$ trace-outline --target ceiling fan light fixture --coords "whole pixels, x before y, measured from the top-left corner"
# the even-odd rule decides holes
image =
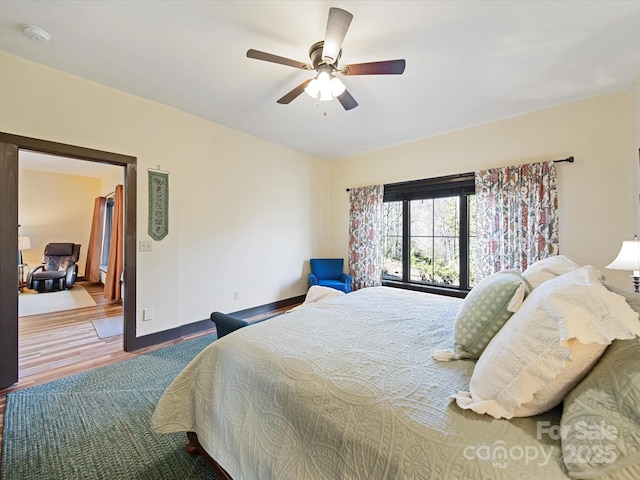
[[[322,92],[331,90],[331,75],[326,69],[321,69],[316,77],[316,82],[317,80],[319,90]]]
[[[339,78],[332,76],[331,81],[331,88],[332,94],[334,97],[338,97],[340,95],[344,92],[346,88]]]
[[[345,91],[345,87],[343,83],[326,69],[322,69],[314,79],[309,83],[305,89],[306,93],[313,98],[320,101],[328,101],[332,100],[343,93]]]
[[[334,97],[332,93],[331,86],[331,81],[324,82],[316,77],[310,82],[304,90],[308,95],[318,101],[331,101]]]
[[[319,89],[318,83],[316,79],[317,78],[313,78],[305,88],[304,90],[309,96],[313,98],[317,98],[318,97]]]
[[[331,79],[332,75],[325,69],[320,69],[318,75],[309,83],[305,89],[306,93],[313,98],[320,101],[328,101],[333,100]]]

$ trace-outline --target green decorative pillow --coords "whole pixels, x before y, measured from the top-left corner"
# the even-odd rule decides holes
[[[570,477],[579,479],[594,478],[609,474],[608,478],[636,478],[628,472],[640,463],[640,340],[636,338],[631,340],[615,340],[586,377],[565,397],[563,414],[561,420],[563,460]]]
[[[562,441],[564,459],[567,470],[572,478],[588,478],[608,474],[607,479],[640,478],[640,339],[616,340],[607,349],[603,356],[586,377],[565,398],[561,427],[565,431]],[[603,281],[604,286],[610,291],[623,297],[633,310],[640,313],[640,294],[618,288]],[[586,440],[585,437],[597,437]],[[600,432],[595,436],[592,432]]]
[[[512,315],[519,308],[528,292],[527,286],[519,271],[515,270],[506,270],[494,274],[484,279],[477,284],[466,297],[456,317],[454,324],[454,340],[455,358],[464,358],[477,359],[492,339]]]

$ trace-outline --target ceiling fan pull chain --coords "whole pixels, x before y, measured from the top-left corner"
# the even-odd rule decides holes
[[[318,109],[321,105],[320,96],[318,93],[318,98],[316,100],[316,106]],[[326,108],[323,113],[323,116],[327,117],[327,113]]]

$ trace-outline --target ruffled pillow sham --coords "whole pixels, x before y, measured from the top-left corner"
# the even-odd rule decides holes
[[[524,271],[522,275],[531,291],[541,285],[542,283],[580,268],[580,265],[575,261],[563,255],[556,255],[537,261],[532,264]]]

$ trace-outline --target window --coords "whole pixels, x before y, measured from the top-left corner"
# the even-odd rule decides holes
[[[101,256],[101,269],[106,272],[106,268],[108,261],[112,228],[113,219],[113,215],[114,199],[110,198],[106,201],[105,217],[105,221],[103,230],[103,234]]]
[[[475,233],[475,181],[473,173],[386,185],[383,206],[383,284],[422,290],[464,295],[475,283],[475,256],[469,253],[474,251]]]

